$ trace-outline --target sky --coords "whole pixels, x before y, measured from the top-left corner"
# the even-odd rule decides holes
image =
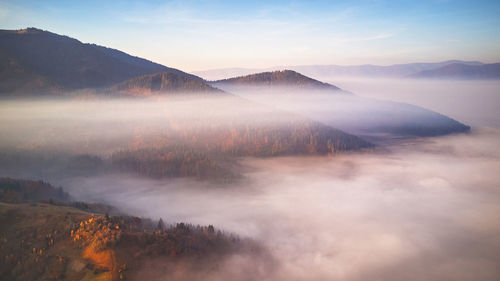
[[[97,0],[77,1],[0,0],[0,29],[18,29],[34,27],[73,37],[83,42],[107,46],[172,67],[188,71],[233,67],[255,68],[288,65],[329,64],[351,65],[360,64],[375,64],[384,65],[422,61],[431,62],[451,59],[476,60],[488,63],[500,62],[500,1],[478,1],[440,0],[402,1],[377,0],[355,1],[316,1],[312,0],[280,1],[169,1],[151,0],[101,1]]]

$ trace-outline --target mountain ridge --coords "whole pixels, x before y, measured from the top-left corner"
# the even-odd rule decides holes
[[[421,71],[411,75],[407,78],[415,78],[419,79],[423,78],[432,79],[459,79],[463,80],[472,79],[500,79],[500,63],[487,64],[479,65],[467,65],[458,63],[454,63],[435,69]]]
[[[201,78],[174,68],[167,67],[141,58],[130,55],[118,50],[101,46],[95,44],[83,43],[76,39],[66,36],[34,28],[28,28],[20,30],[0,30],[0,80],[3,84],[0,88],[0,93],[28,93],[43,90],[49,93],[56,93],[64,91],[77,90],[89,88],[105,88],[135,77],[162,72],[173,73],[193,80],[204,81]],[[15,65],[15,71],[11,71]]]

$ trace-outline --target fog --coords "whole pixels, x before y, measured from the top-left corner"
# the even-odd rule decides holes
[[[268,87],[264,86],[245,86],[222,83],[217,83],[216,86],[226,91],[237,94],[245,99],[282,110],[299,114],[307,118],[312,119],[342,130],[348,133],[360,136],[372,141],[378,142],[379,140],[386,141],[390,138],[412,136],[428,136],[441,135],[453,132],[463,132],[468,130],[467,126],[437,112],[428,109],[403,102],[395,102],[390,99],[376,97],[375,95],[368,97],[357,95],[345,90],[340,91],[334,90],[321,90],[298,86],[294,88],[279,86]],[[397,91],[387,87],[384,91],[397,95]],[[360,81],[361,85],[366,82]]]
[[[178,97],[143,99],[105,99],[73,100],[69,99],[9,100],[0,102],[0,130],[3,134],[0,146],[6,148],[14,147],[23,149],[52,150],[97,154],[105,154],[118,148],[128,147],[143,140],[161,137],[175,131],[188,131],[192,132],[196,130],[239,127],[246,125],[256,126],[279,125],[290,120],[291,114],[284,115],[289,119],[283,119],[282,115],[276,114],[273,108],[263,106],[232,96],[216,96],[208,97],[187,95]]]
[[[347,155],[332,158],[322,157],[290,157],[270,159],[246,159],[243,164],[247,167],[247,183],[236,186],[221,188],[190,180],[154,181],[115,176],[62,182],[72,194],[84,199],[104,201],[141,215],[171,221],[187,221],[197,224],[213,224],[225,230],[256,239],[264,244],[279,262],[262,274],[269,280],[496,280],[500,273],[498,268],[500,247],[500,174],[500,132],[496,130],[481,130],[469,134],[420,140],[390,147],[388,151]],[[249,263],[258,261],[247,260],[240,268],[247,268]]]
[[[243,176],[241,180],[224,185],[187,178],[152,179],[131,174],[112,172],[83,176],[65,175],[51,178],[51,183],[62,186],[76,199],[110,204],[128,213],[173,223],[181,221],[206,225],[211,224],[224,231],[255,240],[267,250],[270,256],[235,255],[220,262],[219,266],[207,273],[185,272],[186,265],[169,265],[177,279],[204,280],[498,280],[500,259],[500,119],[494,108],[498,103],[496,82],[399,82],[345,80],[334,84],[364,97],[413,103],[451,116],[461,122],[474,125],[470,133],[424,138],[408,138],[382,142],[373,150],[340,154],[333,156],[304,156],[263,158],[239,157],[234,164]],[[283,124],[302,115],[322,121],[332,109],[343,110],[347,113],[359,104],[337,104],[344,97],[319,100],[319,95],[288,99],[235,93],[253,100],[252,106],[235,98],[187,99],[58,101],[54,100],[22,101],[2,101],[0,118],[1,148],[106,155],[117,149],[151,145],[168,132],[179,134],[188,129],[196,130],[201,126],[244,126],[249,123],[258,126]],[[161,280],[163,276],[153,273],[148,278]],[[360,106],[357,110],[361,114],[365,108]],[[274,108],[284,112],[277,115]]]
[[[339,87],[353,92],[360,96],[402,102],[420,106],[439,112],[457,120],[473,126],[487,126],[496,128],[500,128],[500,114],[498,114],[498,110],[500,103],[500,81],[496,80],[470,80],[466,81],[446,80],[423,80],[401,79],[382,79],[348,78],[339,77],[337,78],[329,78],[325,80]]]

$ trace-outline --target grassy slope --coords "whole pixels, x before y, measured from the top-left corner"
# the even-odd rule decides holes
[[[186,261],[190,264],[197,264],[207,260],[219,260],[238,249],[243,249],[244,243],[237,238],[224,235],[210,227],[195,227],[181,223],[161,230],[155,230],[151,221],[128,216],[112,217],[91,214],[75,208],[41,203],[32,203],[18,204],[0,203],[0,280],[119,280],[128,276],[128,280],[139,278],[138,273],[150,261],[166,263],[177,261]]]

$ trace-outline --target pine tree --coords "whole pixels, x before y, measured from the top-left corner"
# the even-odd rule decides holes
[[[158,230],[163,231],[165,229],[165,225],[161,217],[158,222],[157,229]]]

